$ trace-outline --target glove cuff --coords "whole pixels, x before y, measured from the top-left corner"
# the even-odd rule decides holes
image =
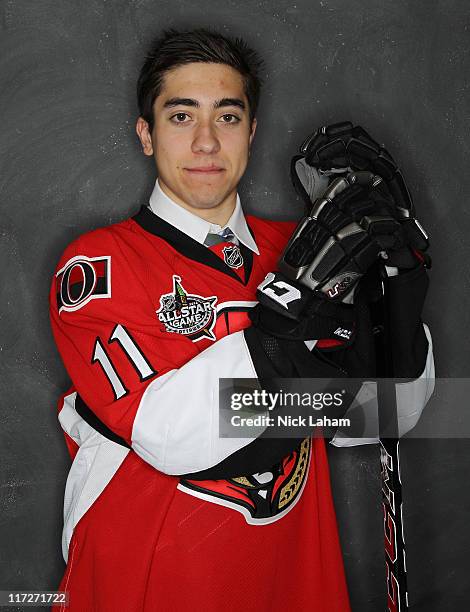
[[[300,308],[296,312],[295,318],[287,315],[283,310],[274,310],[272,302],[266,303],[266,298],[259,294],[259,304],[248,313],[253,325],[265,333],[275,337],[290,340],[306,340],[330,338],[336,339],[346,343],[352,342],[354,338],[356,314],[354,306],[338,302],[333,303],[324,298],[315,295],[309,290],[305,290],[305,300]]]

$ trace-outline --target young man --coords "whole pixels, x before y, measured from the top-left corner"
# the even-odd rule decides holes
[[[255,131],[260,82],[258,56],[244,44],[204,30],[180,33],[172,31],[159,38],[143,67],[138,84],[140,115],[136,126],[144,154],[155,158],[158,178],[149,203],[132,219],[82,235],[67,248],[57,267],[51,292],[51,321],[57,345],[74,387],[61,399],[59,417],[74,461],[66,484],[63,547],[67,566],[60,588],[70,593],[69,611],[240,610],[302,610],[347,612],[349,605],[332,499],[324,443],[321,439],[274,441],[218,438],[218,378],[253,378],[266,372],[267,355],[261,355],[248,314],[256,303],[256,288],[275,265],[295,225],[244,216],[236,188],[246,168]],[[299,340],[299,348],[308,360],[309,349]]]

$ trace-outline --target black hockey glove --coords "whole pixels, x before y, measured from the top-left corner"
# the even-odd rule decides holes
[[[368,320],[364,320],[364,308],[353,302],[354,292],[359,280],[376,262],[381,247],[376,240],[372,230],[379,226],[396,223],[383,206],[383,216],[371,220],[366,231],[358,224],[348,210],[361,219],[369,212],[376,211],[380,197],[377,189],[382,180],[368,172],[357,172],[337,180],[327,190],[323,197],[315,201],[310,214],[300,222],[279,261],[279,272],[269,272],[257,291],[258,305],[250,311],[251,327],[245,330],[245,338],[263,389],[277,391],[279,378],[321,378],[331,380],[325,387],[326,391],[337,388],[335,382],[338,377],[348,377],[349,373],[342,365],[342,357],[333,361],[325,358],[317,348],[310,350],[309,340],[336,340],[340,348],[348,354],[347,347],[356,342],[356,332],[360,338],[370,337]],[[348,390],[336,417],[342,416],[358,391],[358,381],[352,380],[347,385],[342,381],[342,388]],[[374,356],[364,355],[359,358],[353,348],[355,372],[368,367]],[[333,435],[333,431],[323,431],[324,435]]]
[[[389,241],[399,227],[399,223],[394,216],[393,202],[384,197],[382,178],[367,171],[348,173],[345,177],[335,179],[320,198],[316,199],[308,215],[302,220],[281,257],[278,269],[289,278],[293,279],[314,291],[317,297],[326,298],[329,303],[352,303],[358,282],[377,260],[379,254],[385,247],[385,236]]]
[[[401,270],[413,269],[421,262],[429,268],[432,260],[425,252],[428,247],[428,237],[416,217],[411,197],[401,173],[391,155],[382,147],[361,127],[348,122],[344,122],[320,128],[305,140],[300,149],[301,155],[293,157],[291,164],[291,174],[294,185],[299,194],[309,206],[321,194],[333,177],[357,170],[367,170],[382,177],[383,183],[381,190],[386,200],[393,203],[390,213],[399,223],[393,231],[383,235],[381,242],[384,248],[380,253],[387,266],[394,266]]]
[[[352,343],[355,331],[356,311],[353,305],[354,291],[360,279],[376,263],[378,254],[383,248],[375,238],[375,231],[382,235],[388,227],[394,228],[398,223],[390,214],[378,190],[382,180],[368,172],[357,172],[336,180],[329,187],[323,197],[316,200],[309,215],[300,222],[279,261],[279,272],[269,273],[257,289],[259,304],[251,311],[250,316],[264,351],[280,371],[281,360],[286,360],[289,354],[298,375],[307,376],[308,360],[305,355],[305,346],[300,347],[299,340],[334,339],[347,343]],[[362,221],[367,218],[367,228],[363,229],[354,219],[354,215]],[[379,209],[382,215],[366,215]],[[295,356],[289,353],[296,349]],[[280,340],[284,341],[282,350]]]

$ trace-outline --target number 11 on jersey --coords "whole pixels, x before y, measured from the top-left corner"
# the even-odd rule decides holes
[[[123,326],[119,324],[114,328],[107,343],[117,342],[133,367],[139,376],[141,382],[153,376],[157,373],[151,366],[134,340]],[[92,363],[98,362],[107,378],[113,390],[116,400],[128,394],[128,391],[111,361],[101,340],[97,338],[94,346],[94,350],[92,358]]]

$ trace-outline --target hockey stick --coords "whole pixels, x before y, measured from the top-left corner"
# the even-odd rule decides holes
[[[387,591],[387,611],[392,612],[398,612],[408,609],[407,577],[402,508],[402,487],[400,471],[399,439],[397,405],[395,384],[393,378],[393,363],[391,353],[392,348],[391,343],[390,315],[387,304],[388,278],[384,266],[382,266],[383,322],[383,337],[384,377],[378,383],[379,428],[382,492],[382,502]]]
[[[368,170],[381,177],[386,183],[388,192],[394,201],[397,216],[415,253],[419,252],[425,267],[430,267],[431,260],[425,252],[429,246],[428,237],[415,216],[415,211],[411,196],[400,170],[391,155],[360,126],[354,126],[350,121],[320,127],[304,141],[300,148],[300,153],[291,160],[291,177],[296,190],[305,202],[308,211],[312,202],[324,192],[325,175],[340,175],[352,170]],[[378,384],[379,416],[379,435],[380,439],[385,555],[387,575],[387,609],[391,612],[408,609],[405,552],[402,518],[402,491],[400,475],[398,419],[395,386],[392,379],[394,373],[391,355],[392,345],[390,338],[392,332],[387,307],[388,276],[382,265],[382,294],[383,312],[377,313],[380,326],[384,331],[382,348],[383,368],[377,375],[382,377]]]

